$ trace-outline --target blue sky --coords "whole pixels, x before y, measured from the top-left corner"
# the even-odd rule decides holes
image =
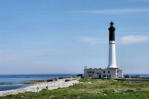
[[[13,74],[42,73],[83,73],[84,66],[100,68],[105,68],[108,64],[108,29],[110,21],[114,21],[116,29],[117,53],[117,63],[120,68],[123,69],[124,73],[149,73],[148,68],[149,70],[149,20],[148,22],[149,14],[149,0],[0,0],[0,74]]]

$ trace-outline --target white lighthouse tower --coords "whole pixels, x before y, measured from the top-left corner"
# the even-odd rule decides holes
[[[110,24],[109,31],[109,63],[108,68],[118,68],[116,62],[116,54],[115,41],[115,27],[112,25],[115,23],[111,22]]]
[[[113,79],[121,78],[123,77],[123,73],[121,69],[117,67],[116,60],[116,53],[115,42],[116,44],[115,39],[115,27],[113,25],[115,24],[112,22],[110,22],[110,27],[108,28],[109,30],[109,63],[107,67],[108,68],[89,68],[85,67],[84,70],[84,77],[87,78],[94,78],[98,79],[99,77],[99,79],[108,78],[115,78]]]

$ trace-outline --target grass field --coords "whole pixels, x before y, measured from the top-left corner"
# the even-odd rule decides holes
[[[80,79],[80,82],[82,83],[66,88],[61,88],[53,90],[47,90],[45,89],[37,93],[29,92],[19,94],[15,95],[11,95],[3,97],[0,97],[0,99],[149,99],[149,82],[126,82],[124,81],[122,82],[114,80],[107,80],[107,81],[95,79]]]

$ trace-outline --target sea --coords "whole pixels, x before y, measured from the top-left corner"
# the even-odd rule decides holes
[[[12,75],[0,75],[0,91],[10,90],[26,87],[31,85],[29,84],[22,84],[20,83],[28,81],[33,80],[47,80],[55,78],[64,77],[70,77],[78,75],[76,74],[20,74],[14,75],[14,74]]]
[[[0,91],[11,90],[25,87],[30,86],[32,85],[28,84],[20,84],[23,82],[33,80],[47,80],[55,78],[64,77],[70,77],[78,75],[76,74],[20,74],[14,75],[14,74],[12,75],[0,75]],[[140,75],[138,76],[142,77],[149,77],[149,74],[123,74],[125,75],[129,75],[133,77]]]

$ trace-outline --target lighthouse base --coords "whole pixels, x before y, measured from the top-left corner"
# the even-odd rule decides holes
[[[88,67],[84,68],[84,77],[87,78],[94,78],[98,79],[107,78],[115,78],[113,79],[118,78],[122,78],[123,76],[122,70],[118,68],[102,68],[104,69],[100,68],[86,68]]]
[[[108,68],[117,68],[119,67],[115,65],[112,65],[108,66]]]

